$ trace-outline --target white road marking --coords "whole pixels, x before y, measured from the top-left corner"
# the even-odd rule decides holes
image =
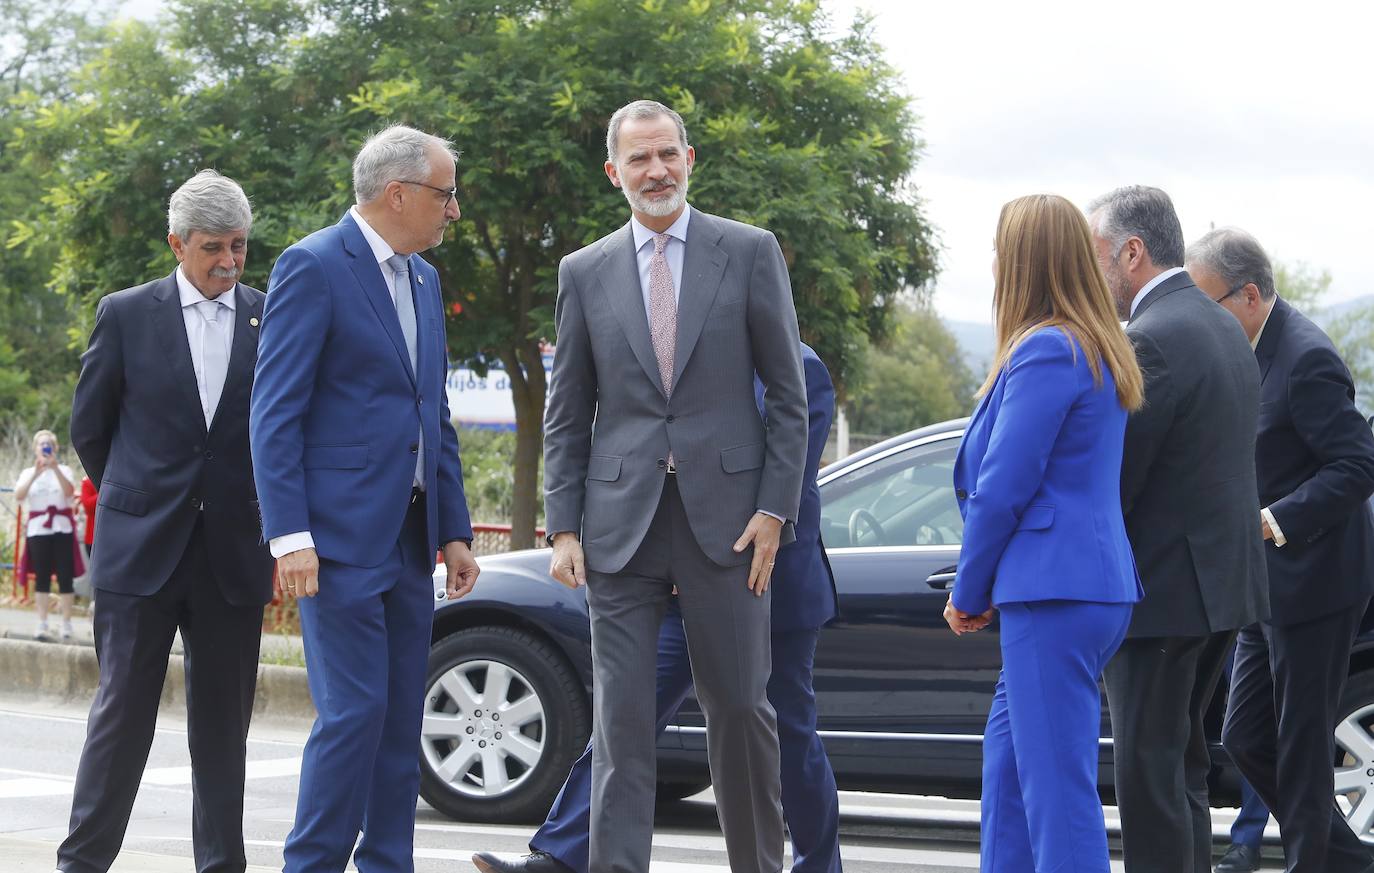
[[[2,770],[6,773],[23,773],[16,778],[0,779],[0,799],[70,795],[74,787],[74,778],[20,771]],[[301,758],[291,758],[258,760],[248,761],[246,768],[246,778],[250,780],[296,776],[300,773]],[[141,786],[153,785],[161,787],[190,785],[192,781],[192,771],[190,765],[146,769],[140,782]]]

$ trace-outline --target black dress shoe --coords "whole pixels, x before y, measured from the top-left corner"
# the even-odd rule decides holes
[[[485,852],[475,853],[472,857],[472,862],[481,873],[572,873],[572,869],[546,852],[535,851],[529,854],[518,857],[504,857],[495,853]]]
[[[1239,844],[1232,844],[1216,865],[1214,873],[1248,873],[1259,870],[1260,864],[1260,854],[1258,849]]]

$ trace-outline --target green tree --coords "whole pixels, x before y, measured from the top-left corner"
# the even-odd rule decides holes
[[[901,308],[891,340],[884,346],[869,348],[861,381],[850,394],[848,413],[852,430],[861,433],[888,436],[929,424],[966,415],[971,411],[973,393],[980,382],[966,364],[957,340],[928,305],[908,305]]]
[[[1330,271],[1299,262],[1294,264],[1276,263],[1274,267],[1276,290],[1281,297],[1306,314],[1320,321],[1350,371],[1356,387],[1356,404],[1368,415],[1374,407],[1370,394],[1374,389],[1374,304],[1364,303],[1333,314],[1324,302],[1333,282]]]
[[[367,132],[397,120],[450,137],[466,152],[458,167],[463,218],[444,245],[426,254],[444,279],[452,357],[481,369],[499,365],[510,375],[517,418],[511,510],[515,545],[530,544],[538,510],[537,474],[546,387],[540,347],[551,340],[558,260],[627,220],[627,207],[603,175],[605,121],[618,105],[648,96],[681,110],[698,153],[692,201],[703,209],[767,226],[777,233],[789,262],[802,330],[842,384],[868,338],[883,339],[897,294],[924,287],[935,268],[932,235],[907,180],[921,150],[908,102],[863,20],[837,38],[815,4],[790,0],[437,0],[381,4],[334,0],[254,0],[236,4],[178,0],[168,29],[135,24],[108,30],[74,82],[75,100],[53,101],[36,94],[20,102],[20,146],[45,169],[41,207],[22,210],[9,242],[29,250],[54,242],[50,286],[87,301],[171,269],[162,215],[169,192],[199,167],[212,166],[241,181],[256,205],[247,281],[259,285],[280,248],[339,216],[350,200],[349,162]],[[91,308],[72,332],[83,337]]]

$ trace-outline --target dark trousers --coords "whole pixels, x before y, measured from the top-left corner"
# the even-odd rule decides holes
[[[591,622],[594,679],[592,771],[589,868],[596,873],[644,873],[649,869],[656,781],[656,646],[660,626],[676,584],[696,690],[706,719],[709,763],[730,867],[736,873],[778,873],[782,866],[783,834],[776,715],[766,696],[770,667],[770,593],[758,598],[747,587],[749,565],[722,567],[709,559],[695,540],[673,476],[668,476],[657,512],[641,545],[621,573],[588,573],[587,598]]]
[[[818,733],[812,671],[819,630],[773,631],[771,635],[772,670],[767,689],[768,699],[776,711],[781,759],[781,799],[793,849],[793,873],[840,873],[839,808],[833,771]],[[587,873],[591,809],[592,742],[573,767],[544,824],[530,842],[531,849],[553,855],[577,873]],[[660,733],[674,717],[693,686],[685,632],[677,603],[673,601],[659,630],[657,660],[657,728]]]
[[[1279,822],[1289,873],[1362,873],[1374,866],[1374,854],[1359,841],[1334,803],[1334,738],[1339,700],[1347,674],[1350,650],[1368,602],[1364,601],[1327,616],[1297,625],[1265,625],[1243,629],[1238,641],[1231,689],[1222,738],[1228,753]],[[1368,783],[1364,771],[1359,771],[1359,785]]]
[[[28,564],[35,576],[35,593],[50,593],[52,578],[56,575],[59,593],[69,594],[74,592],[73,576],[74,568],[73,535],[69,533],[55,533],[28,537],[26,541],[26,552]]]
[[[371,873],[410,873],[413,869],[414,824],[419,782],[419,750],[428,655],[435,598],[432,577],[435,554],[428,550],[424,499],[411,504],[395,548],[379,567],[361,568],[321,559],[318,596],[299,600],[308,680],[317,716],[304,751],[294,823],[283,850],[286,873],[343,873],[351,855],[359,869]]]
[[[1239,778],[1240,786],[1241,806],[1231,828],[1230,835],[1232,844],[1245,846],[1258,850],[1262,844],[1263,834],[1270,816],[1268,808],[1243,775]],[[1235,647],[1231,648],[1223,674],[1223,678],[1229,688],[1234,661]]]
[[[154,734],[157,713],[174,635],[179,628],[183,640],[189,747],[193,777],[192,832],[196,870],[200,873],[241,873],[246,866],[242,831],[246,744],[254,697],[263,608],[229,605],[211,574],[202,523],[198,522],[182,557],[168,582],[157,593],[144,597],[101,591],[93,622],[100,676],[75,783],[69,835],[58,850],[58,868],[66,873],[105,873],[120,851]]]
[[[1124,862],[1127,873],[1211,873],[1212,837],[1207,782],[1210,760],[1204,717],[1223,670],[1233,630],[1197,637],[1127,638],[1104,672],[1114,740],[1115,790],[1121,820]]]

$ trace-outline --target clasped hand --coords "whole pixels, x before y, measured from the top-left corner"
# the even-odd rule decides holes
[[[982,614],[976,614],[966,613],[953,606],[951,593],[944,610],[944,617],[951,630],[957,635],[980,631],[988,627],[996,608],[990,608]]]

